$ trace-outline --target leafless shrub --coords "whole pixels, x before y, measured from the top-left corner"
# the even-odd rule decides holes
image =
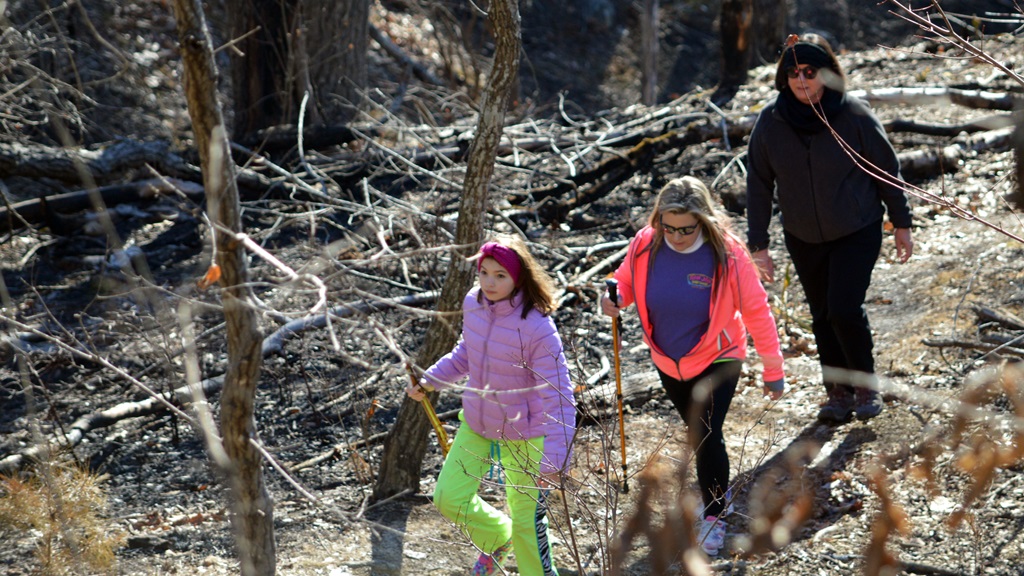
[[[888,484],[889,478],[885,470],[877,466],[868,472],[871,488],[879,499],[879,508],[871,528],[871,536],[864,553],[864,565],[863,569],[865,574],[897,574],[900,568],[900,563],[896,558],[887,548],[887,543],[894,534],[908,534],[910,528],[907,514],[902,507],[895,503],[891,495]]]
[[[696,519],[694,511],[698,503],[693,493],[689,491],[677,492],[678,496],[671,496],[671,485],[666,481],[672,474],[671,467],[657,460],[648,464],[639,475],[640,492],[635,503],[635,512],[626,519],[616,538],[610,543],[609,554],[611,562],[610,576],[622,575],[622,567],[626,554],[638,539],[645,538],[651,547],[648,557],[652,574],[667,574],[672,566],[678,563],[679,573],[689,575],[702,575],[710,573],[707,560],[698,547],[697,536],[694,526]]]
[[[969,478],[969,484],[959,508],[951,514],[947,522],[950,529],[956,529],[965,518],[973,504],[986,492],[998,470],[1014,466],[1024,461],[1024,364],[1016,362],[994,369],[981,371],[968,384],[958,401],[960,406],[950,424],[949,440],[945,442],[927,442],[918,462],[912,465],[911,476],[924,480],[933,491],[938,484],[936,476],[938,454],[950,452],[956,455],[955,462],[957,469]],[[1011,415],[1000,415],[999,403],[1008,404]]]

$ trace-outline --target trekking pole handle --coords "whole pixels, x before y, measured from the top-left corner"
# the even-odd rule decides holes
[[[609,297],[612,303],[618,308],[618,301],[617,290],[618,282],[615,278],[610,278],[605,280],[606,285]]]
[[[623,484],[622,488],[625,493],[629,493],[624,417],[622,383],[621,374],[619,331],[621,319],[621,315],[613,318],[612,333],[614,356],[614,363],[616,386],[616,398],[618,407],[620,442],[622,462]],[[618,283],[614,278],[608,278],[606,282],[609,297],[614,305],[618,307],[617,287]]]

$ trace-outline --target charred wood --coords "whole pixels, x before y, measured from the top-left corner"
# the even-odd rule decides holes
[[[151,201],[162,195],[182,193],[197,202],[202,201],[204,190],[195,183],[173,179],[150,179],[130,183],[107,186],[92,190],[83,190],[25,201],[0,207],[0,232],[6,232],[32,225],[48,225],[57,232],[57,224],[64,215],[95,208],[99,205],[109,208],[120,204]]]

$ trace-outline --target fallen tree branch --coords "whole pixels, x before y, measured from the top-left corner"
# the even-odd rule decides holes
[[[508,195],[511,205],[540,204],[537,210],[544,224],[563,221],[570,212],[604,197],[633,174],[648,169],[658,155],[717,138],[738,143],[748,136],[757,114],[746,114],[723,124],[707,114],[681,114],[676,107],[667,106],[596,133],[588,126],[580,126],[581,135],[537,134],[536,122],[531,125],[532,136],[502,139],[496,154],[517,165],[519,155],[549,148],[558,151],[576,149],[574,154],[559,153],[570,168],[568,177],[551,176],[553,183]],[[0,175],[53,179],[79,186],[83,168],[101,185],[122,177],[130,171],[147,165],[162,176],[201,184],[201,172],[164,141],[144,142],[125,140],[94,151],[0,142]],[[378,125],[345,126],[331,125],[308,127],[301,136],[308,150],[363,139],[373,148],[341,158],[323,171],[343,189],[372,174],[374,167],[398,159],[444,182],[450,179],[430,169],[443,169],[465,159],[469,141],[450,128],[443,132],[432,126],[409,127],[410,133],[434,134],[435,143],[399,150],[379,141],[381,131]],[[1019,95],[935,87],[931,88],[899,88],[849,92],[875,103],[918,106],[948,103],[977,108],[1011,110]],[[967,144],[972,151],[1011,145],[1012,115],[995,115],[959,124],[943,125],[893,119],[886,127],[890,130],[942,136],[981,132],[985,135]],[[941,149],[911,151],[900,154],[905,174],[921,179],[957,169],[965,144],[955,144]],[[295,148],[299,135],[295,126],[276,126],[254,135],[249,145],[275,150]],[[240,187],[263,195],[281,183],[252,169],[241,169],[238,174]],[[580,171],[573,165],[598,148],[611,156]],[[83,207],[86,192],[75,192],[59,199]],[[35,224],[42,209],[25,204],[25,219]],[[102,188],[116,203],[116,196],[134,194],[130,188]],[[293,178],[289,181],[307,193],[311,190]],[[614,152],[628,146],[627,152]],[[571,193],[572,199],[560,199]]]
[[[1009,312],[996,310],[986,307],[975,305],[973,309],[980,322],[996,322],[1012,330],[1024,330],[1024,320],[1016,316]]]
[[[989,352],[997,350],[1018,356],[1024,357],[1024,349],[1007,346],[1004,344],[990,344],[974,341],[954,339],[923,339],[922,344],[930,347],[971,349]]]
[[[0,208],[0,232],[12,231],[27,225],[46,224],[53,226],[53,220],[61,215],[95,208],[97,199],[107,208],[121,204],[149,201],[161,195],[181,193],[199,202],[203,199],[204,191],[201,186],[193,182],[164,178],[155,178],[124,184],[107,186],[91,190],[84,190],[23,201]]]
[[[590,191],[580,193],[582,199],[549,202],[542,210],[541,219],[548,223],[564,218],[570,209],[587,204],[608,193],[607,182],[613,181],[618,182],[632,174],[638,168],[649,166],[654,157],[671,149],[681,148],[724,135],[719,124],[708,119],[705,123],[692,123],[681,132],[669,129],[661,133],[637,133],[636,142],[622,141],[633,147],[624,154],[611,157],[588,170],[582,171],[553,185],[533,188],[507,196],[508,201],[515,206],[558,197],[570,192],[578,192],[584,185],[596,183]],[[726,133],[730,139],[739,140],[748,135],[753,126],[755,116],[748,115],[733,123],[728,124]]]
[[[437,78],[423,65],[415,61],[410,57],[378,28],[372,24],[369,24],[369,37],[376,42],[393,58],[401,64],[411,70],[417,78],[423,81],[436,86],[440,86],[444,83]]]
[[[36,144],[31,145],[0,142],[0,175],[5,178],[15,176],[27,178],[45,178],[59,181],[70,186],[84,186],[94,184],[82,181],[82,170],[86,171],[96,185],[102,186],[123,178],[131,171],[147,167],[155,171],[160,176],[197,183],[203,183],[201,171],[172,149],[170,143],[162,141],[144,142],[130,140],[123,140],[95,150],[63,148]],[[262,194],[271,188],[275,182],[250,169],[238,169],[237,176],[239,185]]]
[[[972,133],[1006,128],[1014,126],[1016,121],[1012,114],[1001,114],[982,117],[958,124],[938,124],[899,119],[892,120],[884,123],[883,126],[887,132],[906,132],[934,136],[955,137],[962,133]]]
[[[110,408],[81,416],[71,426],[62,440],[55,446],[49,444],[32,446],[18,453],[9,455],[0,459],[0,473],[9,474],[22,468],[27,461],[39,459],[58,450],[72,448],[81,442],[88,432],[110,426],[124,419],[160,413],[172,406],[188,405],[194,397],[192,387],[186,385],[174,389],[167,393],[158,394],[148,390],[150,397],[139,401],[122,403]],[[395,299],[338,306],[323,314],[301,318],[286,324],[264,339],[262,349],[263,356],[282,352],[284,343],[290,338],[307,330],[326,326],[328,314],[338,319],[361,313],[378,312],[398,306],[419,306],[435,300],[439,294],[435,291]],[[13,324],[41,336],[77,356],[87,359],[95,359],[92,355],[67,345],[51,336],[39,333],[11,319],[6,319]],[[199,382],[206,397],[219,392],[223,384],[223,374]]]
[[[202,182],[202,176],[198,167],[187,162],[172,150],[170,144],[164,141],[144,142],[124,140],[96,150],[61,148],[42,145],[30,145],[0,142],[0,173],[6,177],[15,176],[30,178],[49,178],[68,183],[81,184],[79,167],[84,167],[98,183],[108,182],[123,175],[126,171],[150,165],[156,167],[161,174],[195,182]]]
[[[938,576],[964,576],[964,572],[949,569],[937,566],[916,562],[900,562],[899,564],[902,571],[912,574]]]
[[[890,88],[863,90],[850,90],[848,94],[865,100],[872,104],[920,106],[954,104],[974,109],[986,109],[1010,111],[1015,110],[1015,103],[1023,98],[1013,93],[958,89],[946,87],[923,87],[919,88]]]
[[[978,133],[959,142],[937,149],[929,149],[906,152],[898,154],[902,173],[905,178],[912,179],[926,179],[942,173],[952,173],[959,170],[960,162],[968,153],[988,150],[1009,149],[1012,144],[1014,128],[1010,127]]]

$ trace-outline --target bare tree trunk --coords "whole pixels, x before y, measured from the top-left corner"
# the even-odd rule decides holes
[[[656,103],[658,46],[658,30],[659,26],[658,17],[658,0],[644,0],[641,18],[642,52],[642,103],[647,106],[652,106]]]
[[[309,82],[315,106],[315,115],[310,119],[318,123],[340,124],[353,119],[358,109],[368,80],[367,47],[369,36],[369,0],[302,0],[302,20],[305,31],[302,53],[307,54]]]
[[[506,112],[518,73],[521,33],[518,0],[492,0],[487,11],[495,38],[496,48],[491,71],[482,99],[476,133],[469,156],[456,233],[456,246],[438,305],[438,311],[447,313],[434,318],[425,337],[426,344],[419,352],[416,362],[419,367],[429,366],[453,347],[459,335],[461,322],[461,302],[473,282],[474,268],[465,259],[476,252],[483,238],[484,220],[488,203],[488,189],[493,172],[496,153],[503,131]],[[374,491],[375,498],[384,498],[408,489],[417,490],[430,427],[419,403],[406,398],[400,408],[397,420],[385,442],[380,471]]]
[[[1014,137],[1014,156],[1016,164],[1016,190],[1011,192],[1008,199],[1015,204],[1017,209],[1024,210],[1024,106],[1015,113],[1017,121]]]
[[[260,129],[280,125],[297,124],[303,98],[309,94],[305,121],[312,123],[343,123],[354,117],[367,83],[367,47],[369,39],[369,0],[228,0],[227,9],[231,15],[231,37],[238,40],[232,63],[232,91],[234,103],[233,137],[237,140]]]
[[[754,14],[753,5],[753,0],[723,0],[720,9],[720,33],[722,64],[722,69],[720,83],[720,89],[737,87],[746,82],[750,61],[750,54],[751,26]]]
[[[757,65],[775,60],[778,55],[777,50],[784,38],[787,7],[787,0],[723,0],[720,7],[721,75],[719,85],[713,98],[720,103],[732,98],[739,86],[747,82],[747,74],[752,64]]]
[[[237,139],[257,130],[294,121],[296,96],[293,83],[289,83],[288,67],[291,56],[290,32],[295,26],[298,0],[227,0],[226,10],[230,15],[230,38],[237,41],[238,51],[233,51],[231,66],[233,105],[234,114],[232,136]]]
[[[751,62],[747,63],[755,67],[764,64],[775,62],[780,54],[779,50],[787,34],[786,23],[788,11],[787,0],[754,0],[753,7],[754,13],[753,26],[750,43],[751,47]]]
[[[242,575],[247,576],[268,576],[275,574],[276,558],[273,526],[273,503],[264,483],[261,455],[250,441],[256,438],[253,404],[262,362],[261,346],[262,339],[248,284],[249,276],[243,246],[234,236],[242,230],[239,197],[227,135],[217,94],[217,75],[210,38],[199,0],[175,0],[174,7],[184,67],[187,103],[200,156],[208,208],[213,223],[216,261],[222,270],[223,301],[228,343],[228,363],[221,402],[221,432],[226,460],[217,462],[226,473],[231,491],[232,522],[236,532]]]

